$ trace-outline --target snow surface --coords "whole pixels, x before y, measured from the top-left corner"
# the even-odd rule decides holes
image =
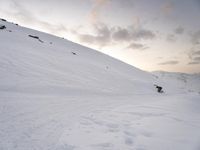
[[[0,29],[0,150],[173,150],[200,150],[200,75],[184,75],[184,79],[180,74],[157,72],[152,74],[138,69],[106,55],[96,51],[71,42],[61,38],[22,27],[0,20],[0,25],[5,25],[6,29]],[[163,87],[164,94],[157,93],[153,84],[157,84]],[[37,36],[39,39],[31,37],[28,35]]]
[[[187,93],[188,92],[200,92],[200,73],[198,74],[194,74],[176,73],[165,72],[159,71],[155,71],[157,72],[153,72],[153,73],[157,79],[157,80],[159,83],[159,84],[164,86],[168,93],[171,92],[177,93],[178,91],[181,92]]]

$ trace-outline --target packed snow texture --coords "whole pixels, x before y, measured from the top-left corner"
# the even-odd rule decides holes
[[[0,141],[0,150],[172,150],[200,150],[200,74],[193,75],[158,72],[150,73],[143,71],[96,51],[71,42],[61,38],[29,29],[7,22],[4,20],[0,20],[0,25],[7,27],[0,30]],[[164,93],[158,93],[155,88],[154,83],[163,87]]]

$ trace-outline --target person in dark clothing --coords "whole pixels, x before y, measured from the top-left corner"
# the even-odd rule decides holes
[[[6,26],[4,25],[0,25],[0,29],[6,29]]]
[[[163,88],[161,86],[155,85],[154,85],[157,89],[158,94],[159,93],[163,93],[163,89],[162,91]]]

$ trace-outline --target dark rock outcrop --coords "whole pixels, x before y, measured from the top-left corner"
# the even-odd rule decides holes
[[[6,22],[8,21],[4,19],[0,19],[2,21]]]
[[[0,29],[6,29],[6,26],[4,25],[0,25]]]
[[[32,35],[27,35],[30,37],[38,40],[39,42],[44,43],[38,36]]]
[[[78,55],[74,52],[72,52],[73,55]]]

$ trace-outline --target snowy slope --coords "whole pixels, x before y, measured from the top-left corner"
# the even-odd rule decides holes
[[[200,94],[200,74],[194,74],[178,73],[174,73],[159,71],[153,72],[154,76],[155,75],[157,82],[165,88],[166,92],[170,92],[177,93],[177,91],[186,93],[189,92],[199,92]]]
[[[88,93],[104,93],[127,94],[144,92],[151,93],[153,92],[152,85],[152,77],[150,77],[148,73],[141,71],[133,67],[118,61],[110,57],[93,50],[53,36],[16,26],[5,22],[0,22],[8,28],[1,31],[1,54],[0,58],[1,64],[1,76],[0,78],[2,87],[0,87],[3,91],[28,92],[44,93],[51,91],[52,94],[65,94],[68,90],[70,94],[78,91],[85,94]],[[44,43],[39,42],[38,40],[30,37],[28,35],[38,36]],[[142,81],[145,86],[140,86]],[[73,55],[72,52],[74,52],[78,55]],[[9,32],[10,29],[13,32]]]
[[[172,93],[167,91],[163,94],[157,93],[155,89],[154,84],[164,85],[165,90],[173,85],[157,79],[151,74],[140,70],[94,50],[79,45],[58,37],[21,27],[11,23],[0,20],[0,26],[5,25],[7,29],[0,29],[0,138],[0,150],[134,150],[166,150],[170,149],[183,150],[198,150],[200,147],[200,109],[199,94],[196,92],[186,92],[175,87]]]

